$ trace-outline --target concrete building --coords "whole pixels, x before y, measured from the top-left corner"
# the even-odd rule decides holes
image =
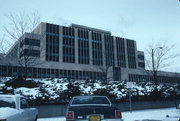
[[[75,24],[68,26],[61,26],[53,24],[47,23],[41,23],[34,30],[32,33],[26,33],[13,45],[4,58],[5,62],[1,58],[0,71],[0,76],[17,76],[21,75],[24,69],[27,70],[27,76],[35,78],[49,78],[53,77],[62,78],[66,78],[82,80],[86,79],[109,80],[120,81],[118,80],[137,81],[152,81],[152,77],[145,69],[145,61],[144,52],[137,50],[136,41],[125,38],[117,37],[112,35],[110,31],[103,30]],[[169,81],[180,82],[180,74],[164,72],[159,72],[159,80],[162,81],[164,80]]]

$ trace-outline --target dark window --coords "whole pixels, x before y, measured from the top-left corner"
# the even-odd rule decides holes
[[[89,44],[88,35],[88,31],[83,30],[79,29],[78,30],[78,59],[80,64],[89,64]],[[85,34],[82,34],[83,33]]]
[[[40,46],[40,40],[36,39],[25,38],[25,39],[21,41],[20,46],[21,47],[24,45],[28,45],[41,47]]]
[[[144,60],[144,55],[138,55],[138,59],[143,60]]]
[[[105,52],[106,62],[106,66],[114,66],[115,65],[114,58],[114,48],[113,41],[113,37],[109,35],[105,35],[104,37],[105,45]]]
[[[102,50],[102,40],[101,33],[93,32],[92,33],[91,37],[92,35],[92,59],[93,65],[103,65],[103,61]],[[100,37],[97,37],[98,36]]]
[[[125,52],[125,46],[124,39],[122,38],[116,37],[116,41],[117,51],[117,62],[118,66],[122,67],[126,67],[126,63]]]
[[[35,50],[29,49],[25,49],[21,51],[20,56],[21,57],[25,56],[29,56],[40,57],[40,50]]]
[[[59,26],[58,25],[46,23],[46,32],[50,34],[58,35],[59,33]]]
[[[131,40],[127,40],[127,49],[128,63],[128,67],[131,68],[136,68],[136,59],[135,50],[136,52],[135,47],[135,41]]]
[[[57,61],[55,62],[59,61],[59,27],[58,25],[50,24],[47,23],[46,26],[46,60],[49,61]]]
[[[70,63],[75,63],[75,45],[74,32],[74,28],[64,27],[63,28],[63,62]]]
[[[145,63],[141,62],[138,62],[138,66],[142,68],[145,68]]]

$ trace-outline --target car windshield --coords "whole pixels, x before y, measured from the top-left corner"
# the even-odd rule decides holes
[[[88,97],[84,96],[86,97],[81,96],[79,97],[74,97],[73,102],[72,100],[72,105],[87,104],[103,104],[110,105],[110,103],[106,97],[90,97],[86,96]]]
[[[0,97],[0,107],[8,107],[15,108],[15,103],[11,97]]]

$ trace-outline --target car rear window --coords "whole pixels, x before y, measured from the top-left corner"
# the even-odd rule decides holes
[[[110,104],[109,100],[105,97],[90,97],[86,96],[88,97],[84,96],[85,97],[81,96],[79,97],[74,97],[73,102],[72,100],[72,105],[85,104],[106,104],[110,105]]]

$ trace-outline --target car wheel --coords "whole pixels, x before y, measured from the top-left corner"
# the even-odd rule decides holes
[[[38,117],[37,115],[34,121],[37,121]]]

